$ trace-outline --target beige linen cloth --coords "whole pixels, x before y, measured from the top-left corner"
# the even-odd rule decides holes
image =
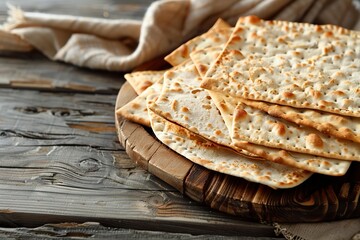
[[[51,59],[65,62],[84,67],[117,71],[128,71],[141,64],[156,57],[167,53],[194,36],[205,31],[220,17],[234,25],[239,16],[256,15],[265,19],[276,19],[324,24],[333,24],[352,29],[360,30],[360,14],[357,6],[360,1],[343,0],[186,0],[155,1],[148,9],[142,21],[126,20],[110,20],[80,17],[24,12],[17,8],[10,6],[8,21],[0,29],[0,51],[29,51],[36,49]],[[288,239],[360,239],[360,219],[353,219],[334,222],[303,224],[274,224],[276,232],[281,233]]]

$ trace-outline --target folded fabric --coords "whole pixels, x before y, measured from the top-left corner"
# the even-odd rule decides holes
[[[142,21],[126,20],[110,20],[38,13],[24,12],[10,5],[9,17],[6,23],[0,28],[0,50],[15,51],[29,51],[34,48],[41,52],[50,59],[62,61],[76,65],[90,68],[117,71],[128,71],[139,65],[156,57],[167,53],[178,46],[183,42],[196,35],[207,30],[218,18],[222,18],[231,24],[235,23],[239,16],[250,15],[256,15],[265,19],[279,19],[293,21],[313,22],[321,24],[329,23],[351,28],[360,28],[359,13],[351,0],[230,0],[226,1],[206,0],[201,1],[191,0],[169,0],[153,2],[148,9]]]
[[[286,239],[303,240],[301,239],[312,240],[360,240],[360,218],[356,219],[351,219],[333,222],[317,223],[310,223],[288,224],[274,224],[277,233],[280,233],[285,236]]]

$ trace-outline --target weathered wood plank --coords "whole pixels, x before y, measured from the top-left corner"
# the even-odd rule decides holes
[[[193,165],[193,163],[183,158],[176,153],[169,149],[162,144],[151,157],[149,162],[149,166],[148,168],[149,172],[153,174],[183,193],[185,189],[184,184],[184,180]]]
[[[97,221],[108,226],[127,227],[132,228],[176,232],[184,232],[202,234],[219,234],[230,235],[244,233],[250,236],[272,236],[272,227],[264,225],[249,223],[238,219],[214,212],[184,197],[166,184],[145,171],[134,167],[129,159],[121,153],[104,150],[76,148],[59,146],[61,147],[24,147],[16,148],[20,153],[9,152],[1,148],[0,161],[0,225],[5,226],[37,226],[50,222],[79,221]],[[117,163],[114,163],[114,157],[117,157]]]
[[[134,164],[127,156],[124,151],[115,151],[99,150],[88,147],[50,146],[52,147],[33,147],[7,148],[0,148],[0,184],[11,185],[18,185],[20,191],[20,188],[38,190],[37,187],[48,185],[58,187],[84,188],[95,190],[101,190],[102,188],[113,189],[117,189],[173,191],[164,184],[152,178],[150,174],[143,170],[135,168]],[[25,186],[19,186],[20,182]]]
[[[5,88],[15,88],[36,89],[58,91],[69,91],[99,93],[107,93],[116,94],[119,88],[124,82],[123,74],[118,72],[108,72],[95,70],[85,69],[63,63],[53,62],[38,53],[34,52],[33,53],[23,54],[0,54],[1,58],[0,59],[0,87]]]
[[[123,190],[101,191],[82,190],[62,187],[55,188],[44,186],[37,186],[35,191],[19,191],[17,187],[5,188],[0,185],[2,199],[10,199],[2,201],[1,205],[0,224],[7,227],[20,226],[34,227],[50,222],[57,223],[71,221],[79,222],[90,221],[96,221],[105,225],[126,228],[199,234],[241,235],[248,236],[274,236],[272,227],[264,225],[259,226],[224,216],[214,213],[206,212],[204,208],[188,201],[184,201],[183,197],[174,192],[140,191]],[[20,200],[14,201],[15,198]]]
[[[20,146],[33,145],[31,146],[72,145],[91,146],[97,148],[112,149],[119,147],[115,132],[113,112],[115,101],[115,95],[97,95],[64,93],[62,94],[54,94],[45,92],[33,91],[25,91],[5,89],[0,89],[0,109],[1,113],[0,130],[1,146]]]
[[[271,238],[238,236],[228,237],[216,235],[198,235],[184,234],[176,233],[178,234],[150,231],[144,231],[105,227],[97,223],[86,223],[82,224],[70,223],[65,223],[61,224],[47,224],[43,226],[35,228],[0,228],[0,238],[33,239],[59,239],[57,238],[66,239],[90,239],[150,239],[148,240],[157,239],[187,239],[198,240],[196,239],[220,240],[224,239],[229,240],[235,239],[240,240],[270,240],[281,239],[279,238]]]

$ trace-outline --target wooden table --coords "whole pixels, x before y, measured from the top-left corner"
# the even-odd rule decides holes
[[[26,54],[2,53],[0,57],[0,232],[0,238],[18,236],[35,238],[70,237],[88,238],[123,237],[129,239],[161,237],[167,231],[175,238],[197,239],[203,237],[211,239],[226,239],[230,236],[244,236],[240,239],[252,239],[256,236],[271,240],[275,235],[272,226],[247,221],[217,212],[192,201],[167,184],[138,167],[134,163],[127,155],[117,139],[114,123],[114,112],[115,100],[120,87],[124,82],[124,73],[89,70],[58,62],[52,62],[37,52]],[[94,0],[33,0],[10,0],[10,3],[20,6],[25,10],[109,18],[124,18],[141,19],[151,1],[139,0],[134,1]],[[0,1],[0,21],[5,21],[7,8],[4,1]]]

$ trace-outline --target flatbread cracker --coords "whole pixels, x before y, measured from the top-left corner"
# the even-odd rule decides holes
[[[262,112],[242,104],[239,107],[237,113],[243,112],[245,114],[251,111],[251,116],[244,118],[248,121],[241,120],[241,118],[237,118],[237,121],[231,130],[233,135],[233,141],[238,142],[249,141],[249,142],[274,148],[280,148],[286,150],[308,154],[311,154],[325,157],[346,160],[351,160],[360,161],[360,145],[347,140],[341,140],[331,136],[325,135],[315,130],[304,127],[301,128],[290,123],[275,119]],[[203,62],[203,65],[209,64],[210,60],[216,53],[201,55],[202,51],[197,51],[201,54],[192,53],[192,60],[195,56],[197,66]],[[271,130],[271,128],[281,126],[281,129],[277,132]],[[267,122],[266,125],[262,123]],[[236,145],[240,147],[239,143]]]
[[[275,117],[279,117],[291,122],[301,125],[312,127],[323,133],[331,135],[340,138],[353,141],[360,144],[360,118],[346,116],[342,116],[325,112],[307,109],[301,109],[284,106],[263,102],[247,100],[243,99],[242,102],[249,106],[262,110]]]
[[[182,45],[176,49],[171,53],[165,57],[165,60],[171,64],[172,66],[176,66],[180,64],[184,61],[190,58],[189,55],[192,52],[198,49],[202,49],[216,45],[224,44],[230,36],[232,29],[227,23],[220,19],[216,23],[209,31],[190,40]]]
[[[206,90],[199,88],[201,80],[196,68],[193,64],[182,68],[179,68],[175,71],[168,71],[164,76],[164,85],[160,95],[154,103],[148,106],[151,110],[171,121],[177,123],[193,132],[203,136],[222,145],[229,146],[231,145],[231,139],[227,128]]]
[[[150,120],[148,116],[148,111],[146,103],[146,99],[149,95],[158,94],[160,93],[162,88],[163,82],[163,78],[161,78],[135,98],[117,110],[116,113],[117,114],[127,119],[145,126],[150,127]]]
[[[126,104],[116,111],[116,113],[125,118],[145,126],[150,127],[150,120],[147,111],[146,100],[149,95],[160,94],[163,84],[163,73],[160,78],[152,85],[145,90],[140,93],[136,98]],[[193,64],[189,59],[181,64],[168,70],[162,71],[147,71],[151,74],[154,73],[159,76],[160,72],[175,71],[179,68],[185,67]],[[155,81],[155,77],[153,80]]]
[[[259,161],[250,159],[240,155],[231,150],[223,147],[203,138],[180,126],[170,122],[151,111],[148,112],[151,120],[151,126],[157,138],[166,145],[181,155],[187,158],[193,162],[209,169],[234,176],[243,178],[249,181],[263,184],[273,188],[289,188],[294,187],[300,184],[310,177],[311,173],[303,170],[267,161]]]
[[[250,143],[245,141],[238,140],[236,145],[240,148],[271,161],[274,161],[280,163],[323,174],[337,176],[345,174],[350,166],[351,162],[334,159],[325,158],[311,155],[298,153],[272,148]],[[230,132],[232,127],[233,113],[237,104],[244,100],[228,96],[226,96],[218,92],[208,91],[208,93],[219,110],[226,125]],[[208,48],[196,51],[190,54],[192,60],[196,66],[202,78],[206,73],[206,71],[219,54],[221,47],[214,47],[212,48]],[[252,103],[256,101],[248,101]]]
[[[167,72],[164,76],[164,84],[161,93],[155,102],[147,107],[161,116],[186,128],[191,131],[204,137],[218,144],[229,147],[242,154],[262,160],[253,154],[248,152],[233,145],[227,128],[221,116],[206,90],[199,88],[201,80],[196,68],[194,65],[188,65],[181,68],[178,66],[176,70]]]
[[[360,117],[360,57],[360,37],[359,33],[335,26],[327,25],[322,26],[305,23],[294,23],[282,21],[265,21],[253,16],[240,18],[224,50],[208,72],[201,86],[210,90],[223,92],[236,97],[263,101],[300,108],[309,108],[349,116]]]
[[[189,65],[183,68],[179,68],[175,71],[168,71],[164,76],[164,85],[161,94],[153,104],[148,107],[153,111],[167,119],[177,124],[218,144],[232,148],[237,151],[247,155],[250,153],[259,154],[265,159],[279,163],[285,164],[315,172],[330,175],[344,175],[350,165],[350,161],[343,161],[290,152],[242,142],[242,146],[237,140],[237,148],[233,143],[229,133],[229,129],[232,123],[232,113],[236,107],[236,103],[230,104],[221,102],[221,100],[215,101],[209,97],[216,97],[211,93],[199,87],[201,80],[194,66]],[[218,108],[222,111],[227,108],[228,115],[224,114],[223,116],[219,113]],[[229,97],[228,101],[233,100],[237,100]],[[218,101],[221,106],[215,106]]]
[[[317,173],[326,174],[324,175],[340,176],[345,174],[349,168],[351,163],[350,161],[345,161],[332,158],[328,158],[288,151],[281,149],[272,148],[248,142],[243,139],[238,138],[236,141],[236,146],[265,159],[275,162],[295,167]],[[229,131],[232,127],[233,113],[239,101],[238,99],[211,91],[208,91],[210,95],[220,112]]]
[[[346,116],[342,116],[326,112],[307,109],[301,109],[264,102],[244,99],[237,100],[243,102],[247,105],[262,110],[275,117],[279,117],[294,123],[314,128],[321,132],[340,138],[360,143],[360,118]],[[211,65],[221,53],[222,47],[212,47],[192,52],[190,56],[198,70],[198,71],[203,78]]]
[[[166,70],[161,70],[163,71],[139,71],[125,74],[124,76],[125,78],[130,84],[138,95],[139,95],[144,91],[150,86],[160,79],[161,79]]]
[[[223,44],[213,47],[203,48],[205,49],[199,49],[190,53],[190,57],[192,61],[196,67],[201,77],[204,78],[207,72],[211,66],[215,61],[220,54],[224,46],[224,44]]]
[[[314,129],[294,124],[282,119],[272,117],[264,112],[241,103],[240,102],[234,110],[232,130],[232,140],[236,143],[238,139],[244,140],[249,142],[274,148],[279,148],[291,151],[344,160],[349,160],[360,161],[360,145],[351,141],[336,138],[332,136],[324,134]]]

